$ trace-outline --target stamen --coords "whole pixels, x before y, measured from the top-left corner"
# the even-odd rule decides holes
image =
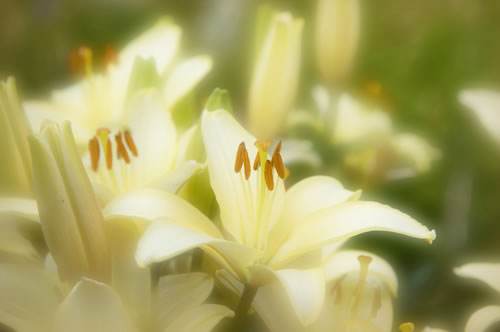
[[[112,167],[112,147],[110,139],[108,137],[106,144],[105,152],[106,154],[106,164],[109,171]]]
[[[129,131],[127,129],[124,133],[124,135],[125,141],[129,149],[136,158],[138,155],[138,150],[132,137]]]
[[[245,179],[248,180],[250,176],[251,171],[250,162],[249,158],[248,153],[245,147],[244,146],[243,158],[243,162],[245,175]]]
[[[94,171],[97,171],[100,152],[98,141],[96,137],[93,137],[93,138],[89,140],[88,146],[90,155],[91,162],[91,166]]]
[[[415,326],[414,328],[414,324],[410,322],[405,322],[407,323],[402,323],[399,327],[400,331],[403,332],[414,332]]]
[[[124,160],[127,164],[130,163],[130,158],[128,154],[127,150],[124,144],[123,145],[122,137],[121,133],[119,133],[115,135],[115,139],[117,144],[117,157],[118,159],[123,158]]]
[[[353,319],[357,318],[360,308],[362,296],[366,282],[368,271],[369,264],[371,263],[372,259],[370,256],[360,255],[358,259],[360,266],[360,271],[359,282],[357,286],[356,291],[355,300],[353,304],[351,314]]]
[[[381,291],[380,287],[377,287],[375,291],[374,299],[373,300],[372,307],[371,318],[375,318],[378,312],[382,306]]]
[[[256,141],[255,144],[256,147],[261,151],[267,152],[269,148],[270,142],[268,141]]]
[[[270,161],[268,160],[266,160],[264,170],[264,176],[267,187],[269,191],[272,191],[274,188],[274,182],[272,169],[272,165]]]
[[[277,154],[275,153],[272,158],[272,165],[276,170],[278,174],[278,176],[282,179],[284,179],[286,174],[281,155],[278,152]]]
[[[244,141],[243,143],[242,141],[239,145],[236,155],[235,165],[234,169],[235,173],[239,173],[243,165],[244,160],[244,151],[246,150]]]
[[[282,145],[282,141],[280,140],[276,146],[274,150],[273,155],[280,154]]]
[[[253,170],[257,170],[260,165],[260,154],[258,151],[257,153],[254,160],[253,166]]]

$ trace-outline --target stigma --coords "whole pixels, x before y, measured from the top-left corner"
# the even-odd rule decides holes
[[[101,128],[96,131],[96,136],[95,136],[89,140],[88,146],[90,157],[91,167],[94,172],[97,172],[99,168],[99,162],[102,157],[106,167],[109,171],[113,168],[113,164],[122,159],[126,164],[130,164],[132,157],[138,157],[138,150],[136,145],[129,130],[121,131],[112,136],[110,130],[106,128]],[[114,162],[113,154],[115,154],[116,159]]]
[[[236,153],[234,169],[235,173],[239,173],[243,171],[244,176],[246,181],[250,178],[252,171],[256,172],[260,172],[265,182],[266,186],[269,191],[273,191],[275,186],[274,179],[274,174],[273,170],[275,170],[278,177],[283,179],[287,176],[287,171],[284,167],[283,160],[281,154],[281,148],[282,144],[280,140],[275,148],[270,161],[267,157],[269,146],[269,141],[258,141],[254,143],[258,149],[252,165],[251,167],[248,151],[244,142],[240,142]]]

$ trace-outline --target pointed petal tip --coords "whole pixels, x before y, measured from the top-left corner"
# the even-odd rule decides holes
[[[432,244],[433,242],[436,238],[436,232],[435,230],[432,230],[426,235],[426,239],[429,244]]]

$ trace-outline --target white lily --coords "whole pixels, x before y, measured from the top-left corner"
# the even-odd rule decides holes
[[[315,27],[316,57],[319,70],[323,77],[328,83],[333,84],[343,80],[351,68],[358,46],[360,31],[360,6],[358,0],[317,0],[317,6]]]
[[[257,141],[224,110],[203,113],[202,120],[202,134],[207,153],[207,160],[211,184],[220,208],[221,226],[220,231],[204,216],[189,204],[170,194],[151,191],[131,193],[110,203],[106,209],[107,214],[135,216],[142,219],[155,220],[147,229],[139,243],[136,254],[137,262],[142,266],[168,259],[193,248],[200,246],[226,270],[246,285],[256,288],[277,279],[284,288],[295,311],[303,323],[313,322],[320,313],[324,296],[324,278],[322,270],[316,260],[309,260],[309,264],[300,263],[299,259],[310,253],[319,253],[319,249],[332,243],[339,245],[345,240],[360,233],[379,230],[400,233],[432,242],[436,234],[405,214],[382,204],[357,200],[359,193],[346,190],[337,180],[327,177],[314,177],[303,180],[285,192],[283,180],[284,172],[279,146],[275,151],[271,162],[267,158],[267,149],[264,143],[253,144]],[[248,156],[256,156],[253,172]]]
[[[496,263],[470,263],[457,268],[453,271],[458,275],[462,277],[477,279],[483,282],[494,289],[495,291],[500,292],[500,264]],[[468,320],[465,327],[465,332],[479,332],[486,331],[488,327],[500,321],[500,305],[490,305],[479,309],[472,314]]]
[[[249,92],[247,113],[250,131],[260,139],[271,139],[275,137],[281,128],[286,115],[292,109],[298,83],[300,64],[301,43],[303,20],[294,18],[289,12],[278,12],[273,14],[269,29],[259,51],[253,74]]]
[[[500,142],[500,93],[495,91],[483,89],[478,89],[474,90],[465,90],[459,93],[459,101],[474,112],[485,129],[499,144]]]

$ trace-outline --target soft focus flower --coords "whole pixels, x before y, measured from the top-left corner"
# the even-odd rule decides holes
[[[3,159],[0,168],[0,187],[3,194],[30,196],[32,192],[31,158],[29,153],[28,136],[31,132],[29,124],[23,111],[16,87],[15,79],[11,77],[0,83],[0,154]]]
[[[334,243],[338,245],[352,236],[369,231],[380,230],[400,233],[432,242],[436,234],[408,216],[387,206],[373,202],[358,201],[359,193],[347,190],[335,179],[321,176],[308,178],[295,185],[285,193],[283,178],[285,174],[278,145],[269,161],[266,143],[258,142],[244,129],[224,110],[211,112],[205,112],[202,117],[202,133],[206,149],[210,180],[220,208],[221,231],[189,204],[170,194],[147,191],[132,193],[117,200],[105,210],[109,214],[136,216],[150,220],[158,219],[149,226],[139,243],[136,255],[138,263],[142,266],[168,259],[193,248],[200,246],[226,270],[246,285],[258,287],[275,280],[280,282],[286,291],[289,301],[302,322],[311,323],[319,314],[324,300],[324,276],[319,262],[315,260],[299,263],[306,253],[321,258],[320,248]],[[256,157],[251,165],[249,156]]]
[[[461,277],[472,278],[479,280],[485,283],[496,291],[500,293],[500,264],[488,263],[471,263],[462,266],[455,269],[455,273]],[[500,305],[489,305],[474,312],[469,318],[465,327],[465,332],[480,332],[485,331],[492,325],[500,321]]]
[[[327,84],[336,84],[343,80],[351,68],[358,46],[360,31],[360,8],[358,0],[317,0],[315,31],[316,55],[317,63],[320,72]]]
[[[459,101],[474,112],[485,129],[496,141],[500,143],[500,93],[494,91],[477,89],[478,90],[465,90],[459,93]]]
[[[260,47],[253,74],[248,97],[248,119],[251,132],[259,139],[271,139],[275,137],[281,128],[286,115],[293,107],[299,76],[303,20],[294,18],[290,13],[285,12],[273,13],[269,29]]]

